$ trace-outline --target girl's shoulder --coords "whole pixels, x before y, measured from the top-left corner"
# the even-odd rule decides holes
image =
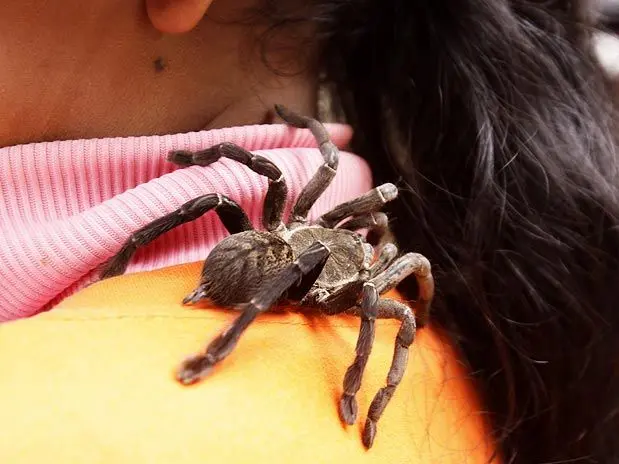
[[[204,347],[235,315],[229,311],[206,307],[190,309],[179,304],[194,286],[200,271],[200,262],[109,279],[81,290],[48,313],[3,325],[0,330],[0,400],[3,442],[0,448],[0,462],[98,462],[201,463],[205,462],[304,463],[310,462],[487,463],[494,449],[472,382],[448,340],[430,327],[419,331],[411,352],[406,375],[380,421],[374,446],[366,452],[360,438],[370,400],[383,385],[391,361],[398,322],[378,320],[376,339],[358,397],[359,415],[356,426],[342,426],[336,410],[345,372],[353,357],[360,321],[348,316],[330,318],[279,311],[260,317],[244,334],[234,352],[203,382],[187,388],[174,381],[174,371],[182,359]]]

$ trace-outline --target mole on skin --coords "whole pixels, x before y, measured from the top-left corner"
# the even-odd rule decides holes
[[[165,70],[166,68],[166,64],[163,58],[161,57],[157,57],[153,62],[154,68],[157,73],[159,73]]]

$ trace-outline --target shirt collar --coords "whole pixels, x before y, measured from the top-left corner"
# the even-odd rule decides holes
[[[242,206],[254,224],[259,224],[267,180],[231,160],[222,160],[208,167],[178,168],[166,161],[166,154],[173,149],[197,150],[227,141],[267,156],[279,166],[287,180],[289,191],[288,213],[292,201],[323,161],[309,131],[281,125],[255,125],[169,135],[46,142],[0,148],[0,305],[0,322],[33,315],[47,309],[91,282],[95,277],[94,270],[118,250],[131,233],[155,219],[173,211],[186,201],[206,193],[224,193]],[[200,219],[171,231],[137,253],[126,272],[145,271],[204,259],[212,247],[227,234],[215,214],[207,214]],[[359,157],[347,152],[341,152],[338,172],[332,184],[311,211],[310,219],[340,203],[362,194],[372,187],[371,173],[366,163]],[[348,125],[326,124],[335,144],[342,148],[349,143],[352,133]]]

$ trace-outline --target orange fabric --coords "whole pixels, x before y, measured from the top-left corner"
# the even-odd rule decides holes
[[[376,340],[359,398],[360,413],[357,426],[345,427],[338,421],[337,404],[344,373],[353,357],[359,322],[353,317],[311,318],[290,312],[262,315],[248,330],[231,356],[203,383],[185,388],[174,381],[173,372],[179,361],[198,350],[235,316],[228,311],[184,308],[179,302],[195,285],[201,264],[190,264],[148,273],[124,276],[95,284],[73,296],[48,313],[0,326],[0,463],[100,463],[199,464],[208,463],[484,463],[493,450],[480,408],[466,374],[448,343],[431,329],[421,330],[412,348],[407,374],[381,420],[373,448],[366,452],[359,437],[372,396],[385,382],[398,323],[379,320]]]

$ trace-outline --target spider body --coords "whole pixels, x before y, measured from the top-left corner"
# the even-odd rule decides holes
[[[362,235],[343,229],[329,229],[318,226],[306,226],[294,230],[290,233],[288,241],[297,257],[312,244],[319,241],[325,244],[329,248],[330,253],[321,272],[313,285],[312,290],[319,289],[326,289],[331,290],[358,278],[360,271],[371,262],[374,252],[373,247],[362,239]]]
[[[205,261],[198,286],[183,302],[188,303],[194,303],[204,299],[208,299],[219,306],[230,307],[248,302],[262,284],[275,276],[282,268],[294,261],[293,249],[284,239],[268,233],[251,230],[226,237],[214,247]]]
[[[254,231],[246,231],[227,237],[215,246],[205,261],[198,286],[183,302],[188,303],[195,303],[205,298],[220,306],[228,307],[249,302],[252,296],[260,286],[288,266],[311,245],[319,240],[331,250],[318,276],[309,289],[293,286],[279,298],[293,304],[316,303],[320,294],[327,292],[359,278],[359,273],[366,270],[374,254],[374,248],[363,240],[363,236],[347,230],[336,230],[315,226],[303,226],[292,230],[284,229],[273,233]]]
[[[176,211],[160,218],[132,234],[120,251],[105,266],[100,277],[105,278],[123,273],[135,251],[176,226],[193,220],[214,209],[230,235],[216,245],[205,261],[197,288],[182,301],[186,305],[207,299],[218,305],[237,309],[241,312],[232,324],[211,341],[205,351],[184,361],[177,373],[178,382],[192,384],[204,378],[233,351],[241,336],[258,315],[285,299],[300,309],[310,305],[326,316],[345,313],[360,316],[361,324],[355,358],[345,374],[339,410],[342,421],[352,425],[358,416],[356,397],[373,344],[376,318],[398,319],[401,323],[386,384],[375,396],[370,407],[362,435],[364,446],[371,447],[375,436],[378,421],[403,377],[410,347],[414,340],[417,324],[426,322],[434,290],[430,264],[426,258],[414,252],[399,256],[395,244],[384,241],[388,227],[387,216],[378,210],[398,196],[397,188],[392,184],[382,184],[359,197],[338,205],[311,223],[307,218],[310,209],[332,181],[338,167],[338,151],[323,125],[316,120],[298,115],[276,105],[276,112],[291,126],[309,129],[317,140],[324,162],[297,198],[288,221],[281,220],[288,191],[280,169],[265,157],[253,154],[234,144],[225,143],[194,153],[183,151],[172,152],[167,159],[181,166],[198,165],[207,166],[224,156],[237,161],[270,180],[265,198],[262,219],[263,230],[256,230],[238,204],[219,193],[209,193],[189,201]],[[419,290],[414,312],[408,305],[381,296],[410,275],[415,275]],[[376,249],[358,232],[365,229],[373,233],[379,244]]]

